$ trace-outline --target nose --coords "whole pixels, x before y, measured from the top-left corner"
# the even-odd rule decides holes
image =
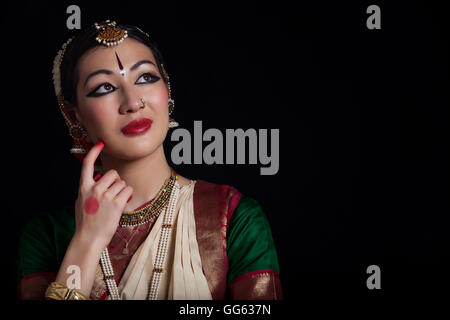
[[[124,86],[122,89],[123,89],[123,102],[121,103],[120,110],[119,110],[121,114],[133,113],[145,107],[144,103],[142,103],[141,99],[143,98],[136,92],[132,88]]]

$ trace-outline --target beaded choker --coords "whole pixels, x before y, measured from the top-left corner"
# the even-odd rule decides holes
[[[150,201],[147,205],[140,209],[132,211],[127,211],[123,212],[120,219],[119,224],[122,227],[126,226],[131,227],[139,226],[157,218],[163,209],[167,204],[169,200],[176,178],[172,172],[171,176],[167,179],[156,197]]]

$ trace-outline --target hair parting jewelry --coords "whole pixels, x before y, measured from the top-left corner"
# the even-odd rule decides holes
[[[109,47],[110,46],[116,45],[122,42],[128,35],[127,31],[115,26],[117,25],[115,21],[106,20],[104,23],[99,23],[95,22],[94,24],[96,28],[99,32],[96,40],[100,43],[105,45]]]

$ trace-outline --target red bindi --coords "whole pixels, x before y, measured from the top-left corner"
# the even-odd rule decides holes
[[[91,196],[85,201],[84,205],[84,209],[86,213],[92,215],[97,213],[99,207],[99,203],[97,199],[95,197]]]
[[[119,67],[120,71],[120,74],[123,76],[125,74],[125,70],[122,69],[124,69],[122,64],[118,56],[117,52],[115,52],[115,53]]]

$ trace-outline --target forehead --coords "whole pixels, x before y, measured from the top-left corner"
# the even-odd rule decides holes
[[[122,64],[126,68],[136,62],[144,59],[148,59],[156,64],[155,59],[149,47],[138,41],[132,38],[128,37],[118,45],[109,47],[101,45],[90,49],[81,56],[78,62],[79,71],[81,75],[98,69],[112,69],[118,66],[117,59],[115,53],[119,56]]]

